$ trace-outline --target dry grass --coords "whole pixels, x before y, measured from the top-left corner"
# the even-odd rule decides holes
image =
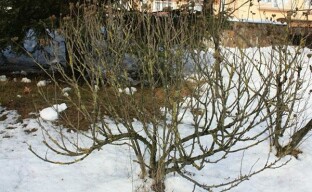
[[[80,104],[84,105],[89,114],[95,107],[94,101],[91,93],[85,84],[80,87],[81,100],[80,101],[74,93],[70,92],[71,101],[66,97],[63,94],[53,83],[46,85],[48,86],[37,88],[37,81],[48,79],[44,76],[32,77],[32,82],[26,84],[21,82],[22,77],[16,77],[16,81],[13,81],[13,77],[9,77],[8,82],[0,82],[0,101],[1,105],[10,109],[17,110],[22,119],[32,117],[41,110],[54,104],[57,104],[65,102],[69,108],[61,113],[61,119],[54,123],[63,125],[73,130],[88,130],[92,121],[91,117],[88,119],[85,112],[79,109]],[[143,118],[161,118],[160,107],[170,104],[167,100],[174,95],[174,89],[166,93],[163,88],[157,88],[153,90],[146,88],[142,89],[138,87],[138,91],[132,97],[126,94],[122,94],[117,97],[116,94],[116,90],[109,86],[103,86],[98,93],[98,100],[97,104],[103,115],[125,118],[134,118],[139,119],[141,115],[139,115],[137,109],[140,108],[145,114]],[[193,87],[186,83],[181,90],[180,97],[186,96],[192,93]],[[60,86],[64,88],[68,86],[66,83],[60,83]],[[120,106],[122,102],[123,107]]]
[[[34,80],[30,83],[24,84],[26,83],[21,83],[21,78],[16,78],[16,82],[14,82],[12,78],[9,78],[9,81],[5,82],[0,82],[0,101],[1,105],[8,108],[9,109],[13,109],[18,111],[22,118],[26,118],[30,116],[30,114],[28,113],[34,112],[38,109],[43,109],[46,104],[40,95],[37,90],[36,80]],[[29,92],[25,92],[25,88],[29,90]],[[52,94],[52,89],[51,92]]]

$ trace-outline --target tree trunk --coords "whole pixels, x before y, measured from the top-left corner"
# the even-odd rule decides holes
[[[310,120],[305,126],[296,132],[291,136],[291,140],[287,145],[283,147],[279,150],[278,149],[277,156],[279,156],[279,157],[292,154],[292,153],[303,139],[312,128],[312,120]]]

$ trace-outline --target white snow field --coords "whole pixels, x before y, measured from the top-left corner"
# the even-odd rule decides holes
[[[38,118],[31,118],[20,120],[18,113],[14,110],[7,110],[0,103],[0,192],[136,192],[150,192],[150,179],[139,179],[140,170],[138,164],[134,162],[135,156],[132,150],[127,146],[105,146],[100,151],[96,151],[82,161],[69,165],[58,165],[45,162],[34,155],[29,149],[30,145],[34,151],[53,160],[60,161],[72,160],[70,157],[64,157],[54,156],[43,143],[43,135],[42,125],[53,135],[57,137],[57,133],[62,127],[53,126],[53,122],[57,120],[59,113],[68,107],[64,103],[53,107],[48,106],[38,114]],[[312,153],[311,149],[312,143],[311,133],[309,133],[299,148],[303,152],[298,159],[288,156],[279,161],[276,165],[285,165],[276,169],[268,169],[250,178],[231,190],[235,192],[312,192]],[[269,141],[265,141],[250,149],[229,155],[227,159],[216,164],[207,164],[201,172],[194,171],[193,178],[204,183],[215,183],[224,182],[237,177],[241,174],[252,172],[268,161],[275,161],[274,151],[270,152]],[[192,192],[195,185],[178,175],[170,174],[165,178],[166,192]],[[306,120],[312,119],[311,101],[307,98],[303,106],[306,110],[303,116]],[[187,129],[193,119],[186,112],[181,129]],[[70,138],[79,137],[79,133],[63,131]],[[304,58],[305,66],[312,65],[310,58]],[[205,191],[197,186],[194,191],[199,192]],[[302,54],[310,54],[311,50],[305,49]],[[140,127],[140,122],[134,121],[137,127]],[[270,51],[271,48],[266,48],[262,51]],[[89,142],[81,139],[80,143]]]

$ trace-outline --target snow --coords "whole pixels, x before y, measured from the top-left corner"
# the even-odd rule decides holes
[[[73,88],[67,87],[66,87],[62,89],[62,93],[70,92],[72,89]]]
[[[54,121],[58,119],[58,114],[63,111],[67,109],[67,105],[64,103],[60,104],[56,104],[51,107],[46,108],[40,111],[39,113],[41,118],[48,121]]]
[[[57,126],[50,122],[57,120],[58,114],[67,109],[67,104],[61,103],[44,109],[39,112],[40,118],[30,118],[19,120],[19,114],[14,110],[7,110],[0,105],[0,192],[41,192],[44,188],[44,192],[55,192],[59,191],[70,192],[82,192],[86,191],[99,192],[119,192],[150,191],[151,182],[148,178],[140,179],[140,172],[138,164],[134,162],[136,156],[127,145],[112,145],[103,147],[100,151],[95,151],[86,159],[77,163],[69,165],[59,165],[47,163],[38,158],[28,150],[29,146],[39,154],[54,159],[70,160],[70,157],[55,156],[48,153],[47,148],[42,142],[42,125],[52,136],[56,136],[59,130],[63,130],[61,125]],[[312,168],[311,164],[312,158],[311,148],[312,142],[311,132],[299,148],[304,152],[297,159],[290,157],[285,157],[277,165],[287,164],[277,169],[268,169],[252,177],[231,190],[235,192],[274,192],[278,191],[287,192],[307,192],[311,191]],[[194,178],[205,183],[213,183],[227,180],[238,176],[242,173],[247,173],[255,170],[268,160],[272,161],[277,158],[270,152],[268,140],[251,149],[230,155],[227,159],[216,164],[207,164],[201,172],[190,171]],[[194,190],[194,185],[178,175],[170,174],[165,178],[166,192],[189,192]],[[194,121],[188,111],[180,117],[183,118],[181,128],[185,132],[189,132],[189,127]],[[68,132],[64,131],[63,134],[70,138],[80,137],[80,133]],[[105,121],[112,127],[119,126],[107,117]],[[139,121],[134,121],[133,125],[139,129],[143,126]],[[133,93],[137,90],[127,89],[120,89],[124,93]],[[301,105],[309,107],[312,103],[309,99]],[[312,110],[308,110],[303,118],[309,118]],[[196,187],[194,191],[200,192],[205,190]],[[69,92],[71,88],[64,88],[63,93]],[[80,142],[88,144],[82,137]],[[185,98],[186,106],[190,100]],[[251,86],[257,86],[256,82]],[[310,59],[307,64],[311,64]]]
[[[0,123],[0,131],[5,132],[1,134],[0,157],[0,179],[1,183],[0,188],[0,192],[41,192],[44,186],[44,191],[49,192],[64,191],[68,192],[87,191],[99,192],[110,191],[122,192],[132,190],[131,165],[133,165],[128,148],[123,148],[111,146],[107,146],[102,150],[94,153],[87,160],[68,166],[64,166],[46,163],[36,157],[27,149],[28,145],[32,145],[35,150],[42,151],[46,150],[42,142],[40,131],[28,134],[24,131],[34,129],[40,129],[40,127],[38,119],[24,119],[22,123],[18,123],[18,115],[16,111],[7,111],[0,107],[0,111],[4,110],[0,116],[4,115],[8,118]],[[48,122],[40,122],[43,125],[47,127],[52,125]],[[5,135],[9,135],[11,138],[1,138]],[[12,129],[7,129],[9,125]],[[74,136],[76,134],[68,134]]]
[[[69,93],[67,92],[69,92],[73,89],[69,87],[66,87],[62,89],[63,96],[65,97],[69,97]]]
[[[45,86],[50,82],[46,80],[42,80],[37,83],[37,87],[43,87]]]
[[[119,88],[119,92],[122,93],[126,93],[124,94],[131,95],[133,94],[138,90],[134,87],[132,87],[128,88],[128,87],[124,89]]]
[[[7,77],[5,75],[1,75],[0,78],[0,82],[4,82],[7,81]]]
[[[63,93],[64,98],[65,97],[69,97],[69,95],[66,91],[65,93]]]
[[[25,77],[23,78],[22,78],[21,82],[24,83],[31,83],[31,80],[26,77]]]
[[[96,93],[97,92],[100,90],[100,87],[97,85],[94,85],[94,89]]]
[[[43,186],[45,192],[55,192],[59,191],[74,192],[92,191],[93,192],[129,192],[136,191],[139,187],[143,191],[148,188],[150,181],[142,180],[139,179],[139,169],[136,163],[133,162],[134,155],[128,147],[124,146],[106,146],[100,151],[96,151],[83,161],[70,165],[58,165],[47,163],[39,159],[28,150],[29,145],[37,151],[45,153],[47,148],[42,144],[39,121],[38,119],[25,119],[21,122],[18,122],[18,115],[16,111],[10,111],[0,108],[2,112],[0,116],[6,115],[8,118],[0,123],[0,133],[1,139],[0,152],[0,179],[1,183],[0,188],[0,192],[42,192]],[[267,170],[244,182],[232,190],[235,192],[274,192],[278,191],[289,192],[297,191],[304,192],[309,192],[312,186],[310,181],[312,177],[312,168],[310,165],[312,158],[312,153],[309,146],[312,146],[312,139],[307,139],[301,147],[303,153],[298,160],[293,159],[283,167],[277,169]],[[224,164],[218,165],[213,165],[209,172],[209,177],[204,178],[208,180],[215,180],[215,178],[226,177],[229,173],[239,174],[239,167],[242,157],[242,153],[229,159]],[[193,185],[177,175],[169,175],[166,180],[166,192],[176,191],[181,192],[189,192],[193,190]],[[256,151],[250,154],[245,154],[244,166],[251,167],[259,156],[266,154],[269,143],[265,143],[257,147]],[[52,128],[52,125],[48,122],[40,122],[41,125]],[[35,128],[39,130],[29,134],[25,130],[30,130]],[[75,138],[76,133],[65,133]],[[247,156],[256,156],[249,160]],[[7,135],[11,138],[2,138]],[[196,191],[204,191],[197,188]]]

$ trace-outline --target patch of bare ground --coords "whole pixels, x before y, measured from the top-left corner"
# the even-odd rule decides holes
[[[37,87],[37,81],[45,79],[41,77],[31,79],[32,83],[22,83],[20,78],[15,78],[15,82],[12,77],[7,82],[0,82],[0,97],[1,105],[8,109],[17,110],[22,119],[33,117],[34,112],[37,113],[44,108],[51,106],[54,104],[66,103],[68,107],[65,111],[60,114],[62,116],[55,124],[62,125],[70,130],[89,130],[93,117],[90,117],[91,111],[100,110],[102,115],[121,118],[134,118],[139,119],[140,116],[135,106],[138,106],[145,114],[144,118],[155,117],[161,118],[160,107],[170,104],[170,98],[176,96],[176,89],[174,88],[167,90],[160,87],[155,89],[137,87],[137,92],[133,95],[122,94],[116,97],[117,92],[113,87],[107,86],[101,87],[97,94],[97,102],[95,105],[92,93],[87,85],[81,85],[80,89],[79,97],[73,91],[69,93],[70,97],[64,96],[60,88],[69,86],[67,84],[59,82],[58,81],[59,87],[52,83],[49,84],[43,87]],[[193,93],[194,85],[186,82],[179,90],[179,95],[180,99]],[[85,105],[85,111],[81,111],[81,105]],[[122,103],[127,106],[120,107],[121,102]],[[31,132],[35,130],[30,130]]]

